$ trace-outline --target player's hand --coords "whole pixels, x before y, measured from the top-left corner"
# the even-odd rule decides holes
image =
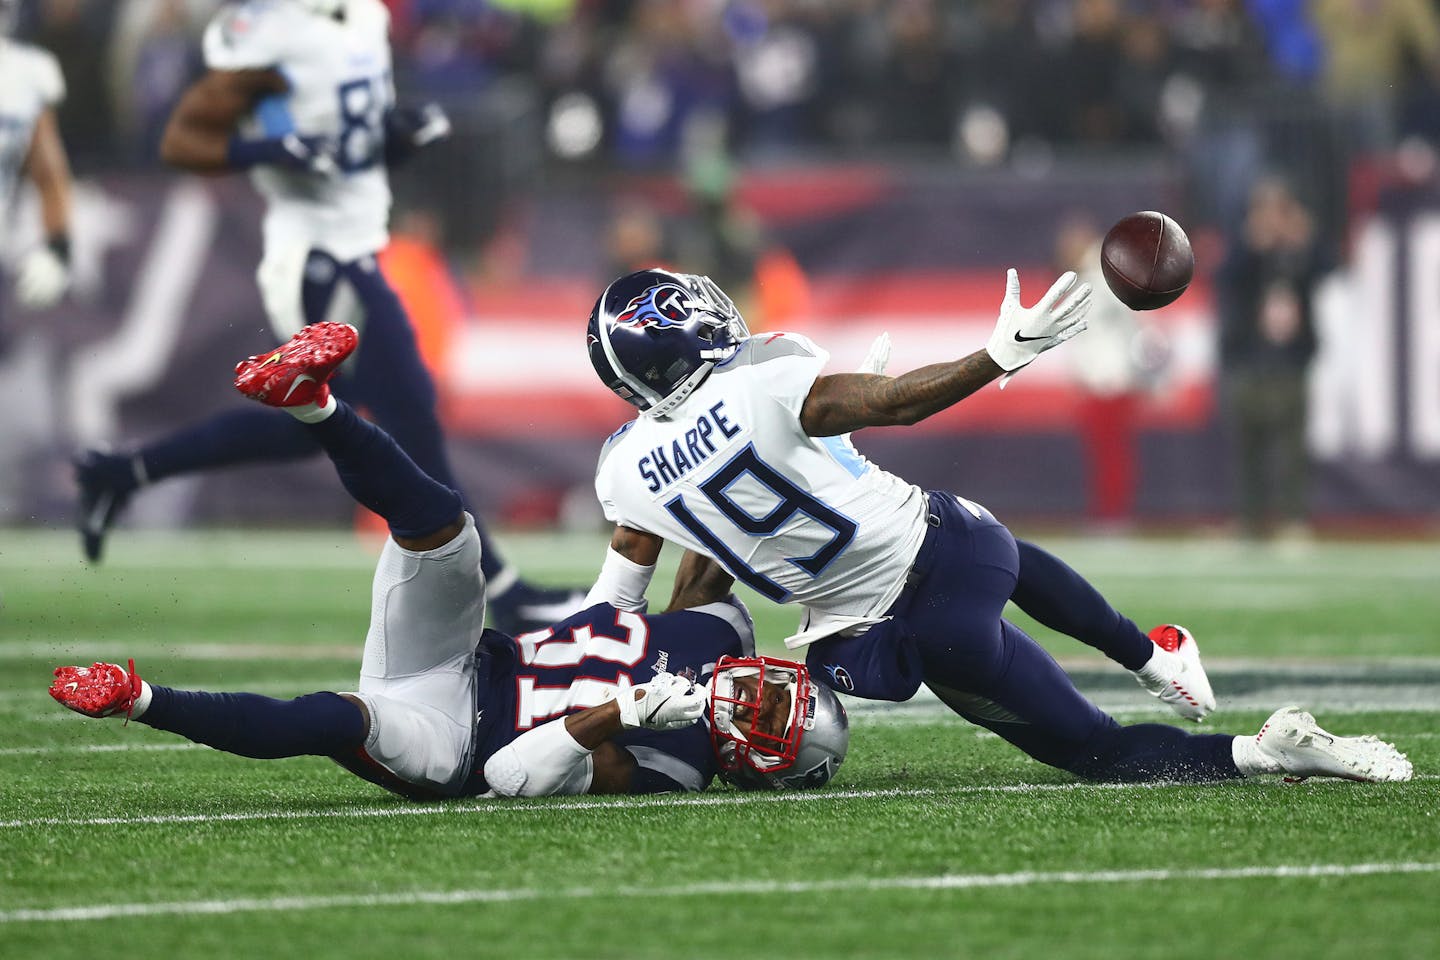
[[[313,137],[290,133],[279,139],[279,148],[276,157],[279,164],[322,176],[338,176],[340,172],[336,159],[337,146],[334,140],[328,137]]]
[[[402,106],[393,108],[385,114],[385,158],[387,165],[393,166],[404,162],[421,149],[449,138],[452,132],[451,122],[441,106],[433,102],[415,106]]]
[[[31,309],[44,309],[52,306],[59,301],[70,285],[70,272],[68,262],[49,246],[43,246],[30,251],[20,262],[16,280],[16,296],[21,305]]]
[[[280,137],[253,140],[236,137],[231,139],[227,148],[227,165],[232,169],[246,169],[258,165],[276,166],[323,176],[339,176],[340,170],[336,158],[339,147],[333,138],[320,136],[303,136],[293,132]]]
[[[705,687],[695,684],[686,678],[663,672],[650,681],[618,692],[618,703],[622,726],[628,729],[641,727],[653,730],[672,730],[687,727],[697,721],[704,711],[709,694]]]
[[[1087,283],[1078,283],[1075,272],[1065,272],[1034,307],[1026,308],[1021,305],[1018,275],[1014,268],[1007,272],[1006,292],[995,329],[985,348],[996,364],[1012,373],[1033,361],[1038,355],[1077,335],[1087,328],[1086,316],[1091,308],[1091,286]]]
[[[866,374],[883,375],[889,362],[891,351],[891,340],[888,331],[880,334],[872,343],[866,356],[859,367],[857,372]]]

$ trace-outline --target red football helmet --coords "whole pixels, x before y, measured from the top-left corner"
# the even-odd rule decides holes
[[[843,761],[848,747],[848,720],[842,705],[831,691],[812,682],[805,664],[766,656],[736,658],[722,656],[711,679],[709,717],[712,741],[724,780],[738,786],[754,789],[798,788],[820,786],[828,781]]]

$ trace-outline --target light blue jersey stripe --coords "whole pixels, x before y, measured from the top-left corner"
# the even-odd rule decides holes
[[[871,465],[853,446],[849,440],[848,436],[831,436],[817,438],[830,454],[835,461],[854,477],[858,478],[868,471]]]
[[[295,125],[287,104],[288,94],[273,94],[260,99],[253,111],[266,138],[279,138],[295,131]]]

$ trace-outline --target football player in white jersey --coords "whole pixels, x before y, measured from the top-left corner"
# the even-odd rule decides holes
[[[321,443],[350,494],[387,520],[392,534],[377,564],[371,622],[356,692],[318,692],[286,701],[252,694],[180,690],[142,681],[130,663],[57,668],[49,693],[65,706],[89,716],[124,716],[248,758],[325,755],[365,779],[412,799],[593,793],[644,793],[703,790],[717,775],[742,789],[802,789],[826,784],[841,764],[848,748],[848,721],[835,693],[812,683],[803,664],[754,655],[753,622],[725,585],[694,607],[649,616],[598,604],[545,629],[514,638],[483,628],[485,594],[477,534],[456,493],[422,473],[389,436],[331,395],[326,382],[356,346],[356,330],[347,324],[323,322],[308,326],[280,349],[250,358],[237,366],[236,387],[248,397],[288,411]]]
[[[996,327],[985,348],[954,362],[937,363],[895,378],[872,373],[822,375],[828,355],[803,336],[780,333],[751,337],[731,300],[708,278],[649,269],[617,279],[600,295],[589,321],[586,346],[600,380],[641,412],[605,442],[597,472],[596,489],[607,517],[617,524],[601,575],[588,599],[630,608],[640,602],[666,539],[710,558],[708,575],[690,577],[695,584],[736,578],[775,602],[803,604],[801,628],[786,645],[806,649],[811,674],[838,691],[874,699],[907,700],[923,681],[953,710],[1049,764],[1098,780],[1213,780],[1275,772],[1382,780],[1409,779],[1410,763],[1391,746],[1369,738],[1332,738],[1296,707],[1278,711],[1257,738],[1191,734],[1160,724],[1120,725],[1085,698],[1041,647],[1001,615],[1010,600],[1041,623],[1095,647],[1136,674],[1140,684],[1187,719],[1199,721],[1215,707],[1191,634],[1174,624],[1157,627],[1148,637],[1072,569],[1034,544],[1018,541],[983,507],[946,491],[925,491],[871,464],[844,437],[861,427],[915,423],[1010,375],[1085,329],[1091,289],[1067,272],[1031,309],[1021,306],[1018,277],[1012,269]]]
[[[11,39],[10,34],[19,0],[0,0],[0,226],[8,222],[22,173],[28,175],[39,195],[44,244],[24,254],[16,268],[16,299],[25,307],[41,309],[55,305],[69,286],[69,229],[71,182],[68,161],[60,136],[55,110],[64,97],[65,83],[57,61],[48,51]]]
[[[449,134],[449,123],[439,106],[396,107],[392,78],[388,12],[380,0],[249,0],[224,7],[207,29],[203,43],[208,71],[187,90],[170,118],[161,146],[162,157],[172,166],[207,175],[246,170],[266,203],[263,258],[256,276],[275,338],[282,343],[306,324],[327,320],[350,321],[365,330],[363,345],[336,383],[337,393],[367,410],[430,476],[457,489],[437,415],[435,386],[421,359],[408,316],[378,267],[376,255],[388,242],[387,224],[391,201],[387,168]],[[245,409],[201,422],[131,452],[85,452],[75,464],[82,497],[79,521],[86,556],[98,561],[105,535],[138,486],[184,473],[247,462],[285,460],[321,453],[318,445],[288,419],[271,411]],[[578,608],[580,591],[539,589],[520,580],[482,528],[483,561],[496,623],[513,632],[555,621]]]

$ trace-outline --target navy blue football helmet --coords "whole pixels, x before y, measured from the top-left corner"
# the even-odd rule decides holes
[[[649,415],[662,418],[682,402],[702,382],[715,365],[731,357],[750,333],[731,299],[708,277],[651,269],[626,275],[612,282],[598,298],[589,320],[586,337],[589,357],[600,379],[616,394]]]

